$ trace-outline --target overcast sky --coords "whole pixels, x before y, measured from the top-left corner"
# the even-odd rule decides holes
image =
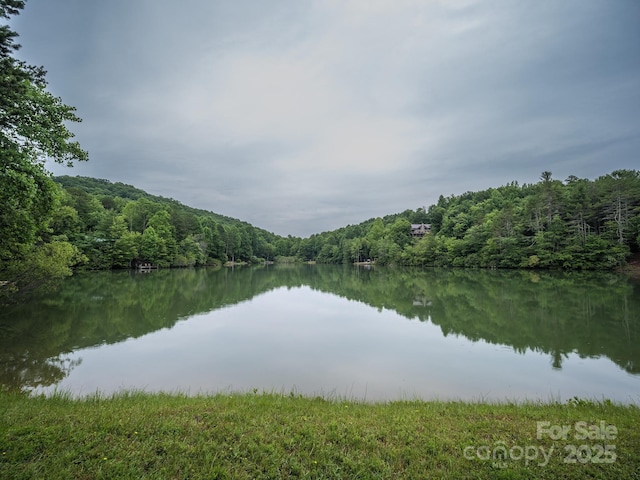
[[[50,90],[77,109],[84,122],[72,128],[91,159],[72,168],[50,165],[54,174],[83,175],[123,182],[186,204],[238,218],[279,234],[304,236],[435,203],[438,197],[499,186],[509,182],[534,183],[545,169],[562,181],[570,175],[592,179],[619,168],[640,169],[640,2],[636,0],[519,0],[515,1],[375,0],[182,0],[28,0],[24,12],[10,21],[23,47],[17,55],[30,63],[46,66]]]

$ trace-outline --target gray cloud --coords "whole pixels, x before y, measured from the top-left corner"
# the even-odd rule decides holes
[[[638,168],[640,120],[640,5],[634,0],[539,2],[404,0],[320,0],[308,2],[244,0],[238,2],[191,0],[179,3],[159,0],[97,2],[29,0],[25,11],[11,22],[21,35],[21,58],[47,67],[52,91],[77,108],[84,122],[74,128],[82,145],[90,151],[91,161],[68,170],[52,165],[54,173],[92,176],[131,183],[150,192],[247,221],[280,234],[308,235],[379,216],[433,204],[438,197],[512,182],[535,182],[542,170],[551,170],[556,178],[598,176],[617,168]]]

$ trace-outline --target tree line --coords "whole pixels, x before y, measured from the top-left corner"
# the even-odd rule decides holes
[[[50,223],[50,235],[73,245],[81,252],[85,266],[96,269],[130,267],[136,258],[163,267],[178,267],[204,265],[229,261],[314,261],[318,263],[350,263],[368,261],[379,264],[499,268],[610,269],[623,264],[631,253],[640,251],[640,172],[633,170],[618,170],[593,180],[570,177],[564,181],[554,180],[550,172],[543,172],[538,183],[519,185],[515,182],[496,188],[439,198],[437,204],[363,222],[304,238],[279,236],[241,221],[185,206],[173,200],[153,196],[133,187],[108,181],[79,177],[59,177],[55,179],[62,187],[58,204]],[[431,231],[421,238],[413,238],[411,224],[428,224]]]
[[[59,205],[53,214],[50,224],[50,234],[77,247],[82,255],[81,263],[87,268],[96,269],[129,268],[137,262],[148,262],[160,267],[185,267],[216,264],[232,261],[256,262],[271,261],[278,255],[279,236],[236,219],[189,207],[174,200],[151,195],[132,186],[86,177],[61,176],[54,179],[60,186]]]
[[[640,251],[640,172],[636,170],[617,170],[593,180],[570,176],[565,181],[553,180],[551,172],[544,171],[537,183],[520,185],[515,182],[496,188],[439,198],[438,202],[428,207],[370,220],[361,224],[323,233],[301,241],[299,255],[304,259],[327,263],[340,263],[370,260],[382,264],[499,268],[610,269],[625,263],[630,254]],[[424,223],[430,225],[430,232],[419,239],[411,238],[411,223]]]
[[[257,263],[268,261],[346,264],[362,262],[419,266],[506,268],[611,269],[624,264],[629,255],[640,250],[640,171],[618,170],[593,180],[570,177],[564,181],[554,180],[550,172],[543,172],[538,183],[519,185],[515,182],[499,187],[440,198],[435,205],[377,218],[303,238],[277,235],[239,220],[184,205],[174,200],[152,195],[132,186],[94,178],[62,176],[54,178],[54,208],[39,235],[40,247],[51,264],[56,263],[62,268],[107,269],[130,268],[137,262],[148,262],[160,267],[187,267],[220,264],[230,261]],[[412,237],[411,224],[428,224],[431,232],[420,238]],[[64,259],[51,256],[55,244],[73,253]]]

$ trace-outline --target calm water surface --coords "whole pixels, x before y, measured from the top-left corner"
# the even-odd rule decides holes
[[[4,311],[0,315],[0,382],[11,387],[48,392],[59,388],[79,395],[128,389],[198,393],[225,391],[269,391],[372,400],[411,399],[520,400],[524,399],[565,400],[575,396],[640,404],[640,285],[620,275],[417,269],[360,268],[305,265],[228,269],[170,270],[147,273],[113,272],[88,273],[69,278],[58,291]]]

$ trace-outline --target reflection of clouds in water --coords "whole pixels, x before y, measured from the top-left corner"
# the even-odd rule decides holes
[[[169,330],[159,330],[135,340],[79,352],[86,361],[59,385],[75,392],[112,391],[123,388],[141,388],[146,390],[187,391],[193,394],[202,392],[258,390],[374,400],[425,398],[491,399],[495,400],[569,398],[577,392],[589,397],[603,396],[626,400],[630,391],[638,391],[637,378],[621,379],[621,371],[607,359],[581,359],[578,365],[574,354],[565,359],[566,373],[550,370],[547,355],[530,351],[523,355],[482,341],[473,342],[460,335],[444,337],[439,326],[425,322],[411,321],[386,308],[378,311],[362,303],[302,287],[277,289],[240,304],[193,317]]]
[[[594,396],[614,396],[625,389],[637,392],[639,376],[625,375],[620,369],[635,372],[637,350],[629,347],[629,334],[633,344],[640,304],[628,282],[617,275],[537,273],[535,283],[528,272],[372,268],[368,270],[331,266],[307,265],[227,270],[162,270],[149,275],[131,275],[126,272],[98,272],[71,277],[53,297],[13,307],[2,314],[13,321],[0,338],[0,377],[26,386],[50,377],[50,385],[70,374],[59,386],[74,392],[111,391],[126,388],[202,391],[257,388],[284,392],[294,389],[312,394],[321,392],[381,399],[418,395],[426,397],[546,397],[570,390]],[[554,372],[551,361],[555,353],[562,356],[562,369]],[[64,368],[44,369],[41,364],[51,358]],[[585,303],[598,317],[585,322]],[[82,364],[70,362],[82,358]]]

